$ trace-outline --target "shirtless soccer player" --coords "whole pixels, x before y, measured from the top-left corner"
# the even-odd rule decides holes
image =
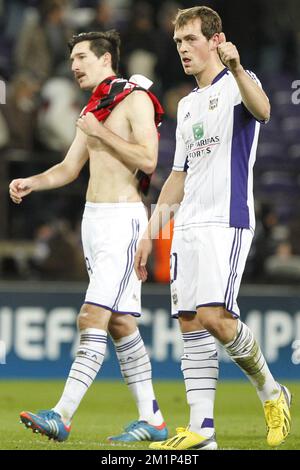
[[[115,77],[118,69],[120,40],[117,31],[78,34],[70,42],[72,71],[82,90],[92,90],[92,96],[78,120],[75,138],[64,160],[43,173],[27,178],[13,180],[10,185],[10,198],[18,205],[30,192],[53,189],[64,186],[75,180],[85,163],[89,160],[90,175],[82,224],[82,241],[90,279],[84,303],[78,317],[80,344],[61,397],[52,409],[35,413],[22,412],[20,416],[25,426],[56,440],[63,441],[68,438],[72,418],[81,401],[100,369],[104,358],[107,340],[107,332],[111,335],[124,379],[134,396],[139,414],[138,419],[126,427],[122,433],[109,439],[119,441],[161,440],[167,438],[167,429],[155,398],[151,376],[151,364],[135,320],[141,313],[141,286],[132,267],[136,245],[147,224],[146,210],[141,200],[141,189],[156,166],[158,149],[158,136],[156,127],[163,111],[156,97],[140,86]]]

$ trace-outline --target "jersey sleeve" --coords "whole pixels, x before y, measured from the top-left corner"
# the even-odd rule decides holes
[[[262,85],[260,81],[254,72],[253,72],[249,70],[245,70],[248,75],[249,75],[252,80],[256,82],[257,85],[261,88],[262,88]]]
[[[181,130],[181,107],[179,102],[177,116],[176,140],[176,146],[173,165],[172,171],[187,171],[187,151],[186,146]]]
[[[234,78],[232,76],[233,81],[232,82],[233,93],[234,99],[234,105],[243,104],[241,94],[238,86]],[[245,71],[256,84],[262,89],[262,85],[255,73],[249,70],[245,70]],[[264,124],[268,122],[269,121],[261,120],[257,120],[247,109],[244,105],[245,109],[249,114],[251,116],[257,121],[262,124]]]

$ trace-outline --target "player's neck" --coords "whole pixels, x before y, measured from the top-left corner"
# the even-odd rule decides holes
[[[107,72],[100,75],[102,76],[99,76],[99,82],[96,84],[92,90],[93,94],[94,93],[98,86],[105,80],[110,77],[115,77],[116,75],[116,73],[111,69],[107,71],[105,71]]]
[[[208,86],[211,85],[216,76],[226,67],[224,65],[219,59],[207,65],[207,67],[196,75],[195,76],[196,81],[199,88],[203,88]]]

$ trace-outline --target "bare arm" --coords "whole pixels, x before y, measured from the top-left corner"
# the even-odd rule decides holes
[[[219,55],[223,63],[227,66],[234,76],[241,94],[243,103],[251,114],[259,121],[268,121],[270,117],[270,103],[266,94],[260,87],[248,74],[244,69],[240,62],[240,57],[237,48],[231,42],[227,42],[224,33],[220,33],[220,43],[218,47]]]
[[[147,238],[154,239],[169,220],[173,218],[178,209],[184,194],[184,186],[186,175],[186,173],[182,171],[172,171],[163,186],[154,211],[150,219],[146,230],[142,238]]]
[[[155,209],[150,219],[146,230],[138,245],[134,264],[137,277],[144,282],[147,278],[147,272],[146,265],[148,257],[152,249],[152,240],[157,236],[159,232],[174,215],[178,209],[184,194],[184,185],[186,176],[185,172],[172,171],[165,183],[162,189]]]
[[[16,203],[22,203],[22,198],[34,191],[38,191],[52,189],[67,185],[77,178],[77,177],[88,158],[88,154],[86,144],[86,135],[79,129],[78,129],[74,140],[66,156],[63,161],[42,173],[26,178],[20,178],[12,181],[9,186],[10,198]]]
[[[243,68],[234,74],[235,78],[241,93],[243,103],[251,114],[258,120],[267,122],[270,118],[270,104],[268,99],[265,93],[254,80],[250,77],[246,71]]]
[[[112,150],[118,159],[128,166],[132,166],[137,168],[148,174],[152,173],[156,168],[158,152],[158,136],[154,120],[154,109],[152,101],[146,93],[142,91],[135,91],[126,98],[127,111],[127,115],[132,131],[135,143],[129,142],[118,136],[104,125],[98,122],[96,118],[92,113],[88,113],[80,118],[77,125],[88,135],[100,139],[102,143]]]

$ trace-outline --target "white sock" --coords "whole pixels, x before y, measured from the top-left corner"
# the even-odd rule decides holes
[[[242,369],[256,389],[259,397],[263,404],[267,400],[273,400],[278,398],[281,390],[279,384],[274,379],[270,371],[260,348],[251,331],[247,325],[238,320],[237,334],[234,340],[224,346],[232,360]]]
[[[66,424],[70,422],[83,397],[94,380],[102,364],[105,354],[107,339],[107,332],[103,330],[93,328],[89,328],[81,331],[80,336],[80,344],[78,348],[75,360],[72,365],[63,393],[58,403],[53,409],[61,415]]]
[[[184,378],[188,403],[190,407],[190,421],[189,430],[197,433],[204,437],[211,437],[214,433],[214,420],[213,416],[215,395],[218,377],[218,358],[215,341],[212,335],[207,330],[202,330],[182,334],[184,345],[184,353],[181,359],[181,368]]]
[[[135,399],[139,414],[139,420],[147,421],[150,425],[160,426],[164,421],[156,400],[152,384],[152,373],[150,360],[143,341],[141,337],[138,328],[134,333],[119,340],[113,340],[119,362],[122,375],[125,381],[132,393]]]

